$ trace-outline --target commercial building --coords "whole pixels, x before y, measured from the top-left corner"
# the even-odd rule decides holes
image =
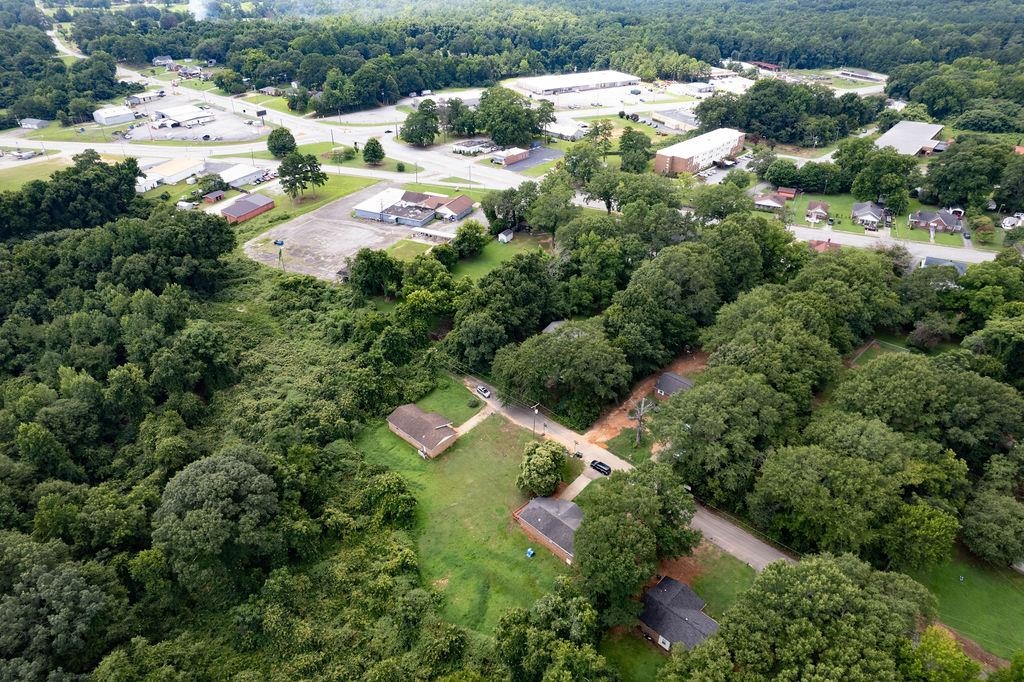
[[[127,104],[130,106],[136,106],[155,101],[165,96],[165,90],[152,90],[146,92],[129,95],[126,99]]]
[[[458,435],[447,418],[437,413],[426,412],[414,404],[407,404],[398,407],[386,418],[391,431],[414,447],[423,459],[433,458],[442,453],[456,441]]]
[[[23,118],[18,121],[20,128],[27,129],[37,130],[46,128],[50,125],[51,121],[42,119],[32,118]]]
[[[717,162],[736,155],[743,149],[744,133],[734,129],[720,128],[657,151],[655,161],[655,172],[663,174],[692,173],[711,166]]]
[[[473,212],[474,203],[472,199],[465,195],[460,195],[435,208],[439,218],[453,222],[463,219]]]
[[[695,130],[699,127],[700,123],[697,117],[691,110],[681,109],[666,111],[656,111],[651,113],[651,120],[673,130],[684,132]]]
[[[492,162],[507,166],[526,159],[529,157],[529,150],[515,147],[509,149],[496,151],[492,158]]]
[[[221,179],[230,186],[235,188],[239,188],[245,185],[253,184],[257,180],[263,178],[267,173],[266,169],[246,164],[237,164],[226,169],[218,173]]]
[[[555,138],[571,141],[576,141],[582,138],[585,132],[576,121],[563,121],[557,120],[546,125],[544,129],[545,133]]]
[[[101,125],[113,125],[135,121],[135,113],[127,106],[112,106],[95,110],[93,114],[94,120]]]
[[[226,218],[229,224],[236,224],[246,221],[270,210],[275,207],[275,202],[270,198],[260,194],[250,194],[242,197],[221,210],[221,215]]]
[[[354,217],[420,228],[431,222],[438,215],[450,220],[457,215],[463,217],[472,211],[472,200],[463,196],[453,198],[442,195],[407,191],[397,188],[388,188],[356,205],[353,210]]]
[[[536,95],[552,95],[564,93],[638,85],[641,81],[640,77],[614,70],[605,70],[601,71],[539,76],[519,79],[516,84],[521,88]]]
[[[175,184],[195,175],[202,173],[205,168],[205,161],[182,158],[168,161],[153,167],[146,171],[146,176],[164,184]]]
[[[895,125],[875,140],[875,146],[880,149],[886,147],[892,147],[899,153],[905,155],[917,155],[921,153],[929,154],[933,152],[939,141],[933,139],[944,127],[939,124],[933,124],[914,121],[900,121]]]
[[[213,121],[215,117],[208,110],[202,109],[194,105],[183,105],[158,109],[154,111],[153,117],[157,120],[165,119],[177,125],[186,126],[197,125]]]

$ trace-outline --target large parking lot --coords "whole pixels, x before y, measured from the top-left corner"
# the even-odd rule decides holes
[[[223,141],[245,141],[257,139],[269,133],[269,128],[262,125],[261,120],[243,114],[256,112],[253,104],[240,101],[235,111],[225,111],[204,102],[201,93],[180,86],[175,88],[168,84],[164,98],[140,105],[134,109],[147,115],[145,119],[139,119],[128,133],[130,140],[142,143],[159,140],[193,141],[200,142]],[[155,110],[182,106],[191,104],[205,109],[214,117],[214,121],[190,127],[153,128],[149,117]]]
[[[344,266],[346,258],[352,256],[362,248],[384,249],[403,239],[415,239],[416,229],[409,227],[353,218],[352,213],[355,205],[379,193],[382,188],[378,183],[295,219],[275,226],[244,244],[244,250],[249,257],[259,262],[276,267],[280,266],[278,254],[281,248],[284,269],[291,272],[298,272],[331,281],[337,280],[339,270]],[[454,234],[454,225],[437,221],[427,226],[432,230],[451,230]],[[273,243],[281,239],[285,244],[280,247]]]

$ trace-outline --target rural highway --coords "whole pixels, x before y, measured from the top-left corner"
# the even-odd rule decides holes
[[[759,572],[774,561],[794,561],[791,557],[763,541],[742,527],[716,514],[698,503],[691,525],[702,532],[705,539]],[[631,464],[605,449],[587,441],[582,435],[547,418],[542,412],[536,414],[528,407],[503,403],[492,391],[492,398],[485,400],[490,409],[523,428],[534,430],[535,434],[556,441],[572,452],[579,452],[585,462],[595,459],[605,462],[614,470],[627,471],[633,468]],[[560,496],[564,499],[572,499],[592,480],[601,476],[588,467]],[[468,376],[463,379],[464,386],[475,394],[475,387],[485,383],[474,377]]]

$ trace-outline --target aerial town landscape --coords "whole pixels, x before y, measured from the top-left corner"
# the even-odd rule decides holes
[[[389,2],[0,0],[0,468],[0,680],[439,680],[454,682],[873,680],[1024,682],[1024,380],[1024,27],[1018,2],[753,1],[737,3],[643,1]]]

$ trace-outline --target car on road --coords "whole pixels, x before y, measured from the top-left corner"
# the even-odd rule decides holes
[[[599,460],[593,460],[589,463],[591,468],[606,476],[610,475],[612,471],[611,467],[607,464]]]
[[[393,131],[391,129],[387,129],[386,131],[385,129],[385,134],[391,134]]]
[[[491,396],[491,391],[486,387],[482,385],[478,385],[476,388],[476,392],[485,399],[489,399]]]

